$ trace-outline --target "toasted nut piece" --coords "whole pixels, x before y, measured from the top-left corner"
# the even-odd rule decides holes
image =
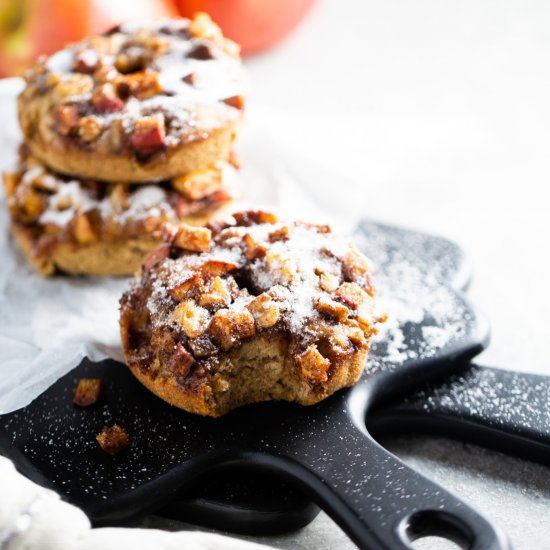
[[[266,293],[262,293],[254,299],[251,303],[247,305],[247,309],[251,312],[254,318],[255,325],[258,330],[270,328],[276,324],[280,315],[279,305]]]
[[[169,294],[176,300],[180,301],[184,299],[190,290],[196,287],[200,287],[202,283],[200,274],[195,272],[196,273],[190,273],[187,277],[182,280],[180,280],[173,286],[168,290]]]
[[[321,273],[319,281],[319,285],[321,289],[327,292],[333,292],[337,289],[340,284],[340,280],[337,276],[330,273]]]
[[[109,196],[110,201],[114,211],[116,214],[120,214],[128,208],[129,201],[128,200],[128,193],[125,184],[116,184],[113,188]]]
[[[296,221],[295,226],[299,227],[303,227],[307,229],[314,229],[317,233],[322,234],[327,234],[332,232],[330,225],[326,224],[318,224],[300,221]]]
[[[20,197],[21,205],[24,210],[31,218],[36,219],[43,213],[47,206],[47,202],[44,196],[38,193],[27,187],[23,189],[23,193],[21,193]]]
[[[222,275],[235,269],[239,267],[237,264],[230,262],[219,260],[209,260],[200,266],[200,270],[204,277],[213,277],[217,275]]]
[[[44,192],[48,193],[52,193],[58,190],[59,185],[55,178],[47,174],[44,174],[40,176],[33,179],[31,183],[33,189]]]
[[[202,227],[197,227],[185,225],[180,225],[176,234],[173,244],[181,249],[197,252],[209,251],[211,244],[211,237],[212,233],[209,229]]]
[[[358,250],[354,244],[350,244],[349,248],[343,259],[344,273],[347,279],[359,283],[366,292],[372,297],[374,296],[374,287],[371,274],[371,268],[370,263],[366,257]]]
[[[246,211],[238,212],[233,214],[237,226],[248,226],[267,223],[271,224],[275,224],[277,222],[277,218],[275,214],[268,212],[260,210],[248,210]]]
[[[60,98],[65,98],[65,97],[82,95],[91,92],[94,86],[94,81],[89,75],[75,74],[67,78],[58,82],[54,90],[56,95]]]
[[[125,104],[116,94],[115,89],[111,83],[106,83],[99,86],[94,92],[92,96],[92,104],[96,112],[104,114],[120,111],[124,108]]]
[[[355,320],[349,319],[347,323],[343,327],[344,332],[351,342],[358,348],[362,348],[366,345],[367,341],[364,334],[363,330],[359,327],[359,323]]]
[[[6,197],[11,197],[14,193],[18,185],[19,178],[17,173],[9,172],[3,172],[3,184]]]
[[[204,334],[195,339],[189,339],[188,343],[195,357],[199,358],[208,357],[215,354],[218,350],[218,348],[206,334]]]
[[[235,95],[237,96],[232,96],[221,101],[227,105],[239,110],[243,110],[245,105],[244,98],[239,95]]]
[[[182,81],[192,86],[196,84],[197,78],[195,73],[189,73],[189,74],[182,78]]]
[[[157,248],[151,251],[148,255],[144,262],[143,267],[144,270],[147,271],[151,269],[165,259],[170,255],[171,247],[170,243],[163,243]]]
[[[88,74],[92,74],[96,69],[99,62],[99,57],[98,53],[94,50],[90,48],[86,48],[75,53],[73,63],[71,69],[74,72]]]
[[[84,245],[93,243],[98,240],[98,236],[91,223],[89,218],[86,213],[80,213],[72,220],[72,230],[75,240],[79,243]]]
[[[223,39],[223,35],[219,26],[215,24],[207,13],[201,12],[197,12],[194,16],[190,23],[188,28],[190,33],[194,36],[201,38],[208,39],[220,43]]]
[[[341,284],[335,293],[335,297],[343,302],[351,308],[356,309],[367,299],[367,295],[363,290],[357,283],[352,283],[346,282]]]
[[[232,40],[227,38],[224,38],[223,44],[223,48],[224,52],[233,57],[239,57],[241,49],[239,44],[238,44]]]
[[[123,119],[113,119],[110,124],[110,131],[108,135],[109,139],[109,143],[111,147],[115,152],[121,149],[125,142],[126,132]]]
[[[271,273],[279,275],[280,284],[288,284],[295,280],[297,277],[298,270],[296,264],[292,258],[280,254],[271,250],[268,250],[265,256],[267,268]]]
[[[282,227],[269,233],[268,238],[270,242],[285,241],[289,240],[290,236],[290,227],[287,225],[283,225]]]
[[[315,344],[311,344],[304,352],[296,356],[295,360],[300,376],[312,385],[325,382],[328,380],[328,370],[330,367],[330,361],[322,356]]]
[[[343,321],[347,319],[349,312],[348,308],[344,305],[329,298],[320,297],[316,300],[315,305],[316,309],[320,312],[333,318],[339,321]]]
[[[165,120],[163,114],[157,113],[157,114],[143,117],[135,122],[134,130],[130,138],[130,142],[133,148],[141,155],[150,155],[164,148],[164,142],[166,135]]]
[[[73,403],[81,407],[86,407],[97,402],[103,390],[103,381],[99,378],[87,379],[89,378],[81,378],[78,383],[73,399]]]
[[[112,427],[104,426],[103,431],[95,437],[103,451],[113,456],[115,455],[124,449],[130,446],[130,440],[128,435],[124,429],[115,423]]]
[[[267,250],[266,245],[262,243],[253,238],[248,232],[244,237],[243,240],[245,251],[244,251],[246,259],[250,261],[255,259],[260,258],[265,256]]]
[[[73,105],[61,105],[56,110],[54,115],[57,122],[57,131],[63,135],[68,135],[77,131],[78,131],[80,117],[77,108]]]
[[[254,335],[255,331],[253,315],[247,310],[243,310],[239,311],[226,309],[222,309],[217,312],[213,316],[208,329],[209,335],[210,333],[225,351],[236,345],[242,339]]]
[[[195,360],[193,356],[186,350],[180,342],[175,345],[175,349],[170,359],[169,368],[174,375],[181,378],[185,378],[188,374]]]
[[[211,166],[205,169],[196,170],[186,175],[174,179],[172,183],[176,190],[177,190],[192,200],[199,200],[211,195],[216,191],[220,189],[222,184],[222,172],[217,166]]]
[[[207,310],[195,304],[195,302],[191,300],[185,300],[179,304],[171,314],[171,320],[179,325],[183,330],[187,337],[192,338],[197,338],[205,331],[208,325],[208,321],[210,316]]]
[[[114,85],[118,96],[123,99],[133,96],[142,100],[164,92],[159,80],[159,73],[154,71],[142,71],[128,75],[120,75],[113,80]]]
[[[115,68],[121,73],[125,74],[143,70],[146,62],[146,58],[143,49],[135,48],[130,48],[125,52],[119,53],[116,57],[114,64]]]
[[[90,115],[92,116],[87,116],[80,119],[78,132],[83,141],[88,142],[94,141],[99,137],[103,130],[103,126],[102,125],[96,116]]]
[[[224,281],[217,275],[212,281],[208,290],[208,291],[201,296],[199,301],[199,305],[208,309],[212,309],[227,306],[231,300],[230,294],[225,285]]]
[[[378,320],[373,313],[371,303],[365,302],[359,306],[357,316],[357,320],[361,329],[363,330],[366,335],[376,334],[378,331],[375,324]]]

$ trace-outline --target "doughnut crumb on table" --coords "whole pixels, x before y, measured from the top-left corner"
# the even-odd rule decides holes
[[[25,76],[26,86],[18,100],[19,121],[25,141],[37,158],[56,171],[81,178],[118,182],[148,182],[166,180],[206,167],[216,160],[227,157],[238,132],[243,115],[244,74],[237,44],[223,37],[219,27],[205,14],[198,14],[192,19],[174,19],[144,26],[123,24],[102,35],[92,37],[71,45],[49,57],[41,57]]]
[[[148,253],[158,245],[158,232],[164,223],[184,221],[189,224],[202,225],[215,218],[224,216],[235,193],[236,170],[228,161],[219,160],[205,168],[171,180],[152,184],[106,183],[93,180],[73,179],[51,171],[29,152],[25,145],[20,148],[19,166],[13,171],[4,173],[4,185],[12,232],[24,253],[42,275],[51,275],[59,272],[70,274],[129,276],[137,272]]]
[[[140,382],[165,401],[193,413],[216,417],[247,403],[271,400],[285,400],[311,406],[341,388],[353,385],[362,375],[372,339],[384,318],[374,308],[374,289],[369,262],[350,241],[332,234],[330,227],[299,222],[282,223],[272,214],[260,210],[234,213],[234,221],[203,228],[168,225],[163,230],[164,244],[151,253],[144,265],[141,276],[122,297],[120,322],[122,343],[127,363]]]

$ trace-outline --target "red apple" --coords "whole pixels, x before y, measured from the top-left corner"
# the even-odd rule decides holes
[[[21,74],[40,54],[49,54],[61,48],[69,42],[77,41],[87,36],[101,32],[115,25],[128,20],[149,21],[164,17],[169,17],[178,15],[172,0],[3,0],[0,4],[0,76],[9,76]]]
[[[244,55],[262,51],[277,43],[293,29],[302,19],[316,0],[175,0],[182,16],[191,17],[198,12],[207,12],[219,26],[226,36],[240,44]]]

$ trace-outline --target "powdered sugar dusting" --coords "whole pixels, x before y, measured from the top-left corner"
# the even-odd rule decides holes
[[[407,362],[432,357],[444,349],[464,339],[477,320],[472,319],[470,309],[454,288],[463,284],[463,255],[456,245],[446,240],[365,222],[355,236],[359,249],[367,251],[375,266],[375,277],[378,291],[379,305],[388,315],[388,319],[380,328],[380,332],[373,344],[368,367],[370,372],[382,369],[394,368]]]

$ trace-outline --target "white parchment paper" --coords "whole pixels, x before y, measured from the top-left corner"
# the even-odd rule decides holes
[[[79,364],[84,357],[99,360],[109,357],[122,360],[118,328],[118,300],[129,283],[129,279],[56,277],[45,279],[38,275],[13,243],[9,234],[8,218],[3,191],[0,195],[0,414],[10,412],[28,404],[58,379]],[[243,162],[242,179],[243,204],[272,208],[284,217],[332,223],[339,231],[348,232],[353,228],[360,213],[361,200],[345,201],[350,195],[352,184],[299,159],[269,138],[265,130],[249,124],[238,149]],[[14,164],[16,151],[21,138],[17,127],[15,98],[21,87],[21,82],[15,79],[0,81],[0,144],[1,150],[0,169]]]

